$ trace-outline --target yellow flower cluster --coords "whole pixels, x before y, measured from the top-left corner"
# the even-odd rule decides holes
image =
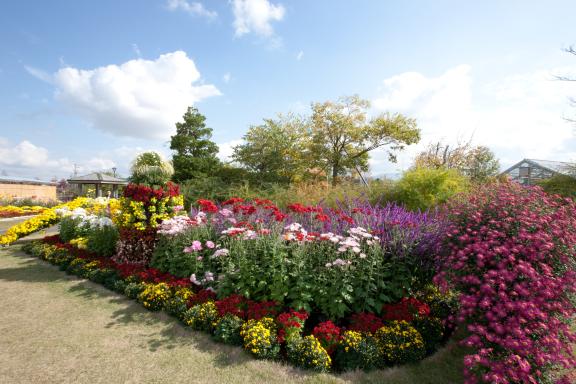
[[[87,249],[87,245],[88,239],[85,237],[80,237],[73,239],[68,242],[72,245],[73,245],[79,249]]]
[[[339,342],[340,345],[344,350],[346,352],[357,350],[363,340],[362,333],[355,331],[348,330],[343,333],[341,338]]]
[[[17,224],[7,230],[0,238],[0,245],[7,245],[14,242],[20,238],[50,226],[58,222],[59,218],[56,212],[57,209],[64,208],[71,210],[81,207],[87,207],[94,204],[94,200],[81,197],[70,202],[61,204],[45,210],[40,214],[25,221]]]
[[[28,215],[35,215],[41,213],[48,208],[40,206],[15,206],[9,205],[7,206],[0,206],[0,217],[14,217]]]
[[[184,322],[188,325],[194,329],[198,330],[211,331],[218,317],[218,312],[216,307],[213,301],[209,301],[202,304],[195,305],[187,311],[184,315]]]
[[[150,204],[146,205],[144,203],[125,198],[120,199],[118,210],[122,213],[113,214],[113,220],[118,226],[126,228],[134,228],[142,231],[149,227],[156,228],[161,221],[171,218],[174,214],[173,207],[184,204],[183,195],[175,197],[167,197],[159,200],[154,197],[150,199]]]
[[[159,283],[157,284],[151,283],[149,284],[145,284],[144,290],[138,295],[138,299],[143,305],[146,308],[153,311],[157,311],[162,309],[171,296],[171,290],[167,283]]]
[[[380,356],[386,363],[391,365],[417,361],[422,359],[425,354],[425,345],[422,337],[420,333],[406,321],[392,321],[389,325],[381,327],[374,335]]]
[[[322,346],[318,339],[312,335],[290,341],[290,345],[288,347],[288,356],[291,362],[297,366],[308,369],[324,372],[330,369],[332,361],[327,351]]]
[[[243,340],[243,347],[257,357],[262,358],[275,358],[279,351],[279,344],[277,343],[275,321],[269,317],[265,317],[259,320],[251,319],[242,325],[240,332],[240,335]]]

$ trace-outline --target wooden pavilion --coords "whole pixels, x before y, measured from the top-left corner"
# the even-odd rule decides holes
[[[127,185],[128,181],[125,179],[112,176],[100,172],[97,172],[82,176],[76,176],[71,178],[67,180],[68,183],[78,185],[81,187],[84,185],[94,185],[96,193],[95,192],[96,197],[101,197],[102,195],[103,186],[107,185],[111,185],[111,197],[118,197],[118,187]]]

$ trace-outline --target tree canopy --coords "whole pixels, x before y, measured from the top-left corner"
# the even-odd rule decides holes
[[[233,159],[247,168],[277,180],[290,180],[309,177],[323,173],[331,175],[332,183],[336,184],[340,176],[352,171],[366,171],[368,167],[369,152],[385,146],[390,161],[395,162],[397,153],[407,145],[419,142],[420,133],[415,120],[402,115],[387,113],[368,119],[367,114],[370,103],[357,96],[349,96],[333,101],[312,104],[312,113],[308,116],[297,116],[292,114],[275,119],[266,119],[262,125],[251,127],[244,139],[245,143],[234,148]]]
[[[186,180],[205,177],[213,174],[220,167],[220,162],[216,155],[218,154],[218,146],[211,140],[212,134],[212,129],[207,127],[205,123],[206,118],[194,107],[189,107],[183,117],[183,122],[176,123],[176,134],[171,137],[170,148],[175,152],[172,159],[174,168],[173,180],[180,183]]]
[[[473,146],[470,142],[464,143],[459,143],[453,146],[439,142],[428,145],[427,149],[417,155],[414,164],[415,168],[426,168],[439,169],[441,168],[458,170],[464,175],[469,177],[473,182],[482,182],[487,180],[488,178],[497,176],[499,172],[500,166],[499,162],[492,151],[488,147],[482,146]]]

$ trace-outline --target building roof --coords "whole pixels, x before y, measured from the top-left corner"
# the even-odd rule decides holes
[[[0,177],[0,183],[21,184],[44,185],[56,185],[56,182],[37,180],[39,179],[27,178],[23,177],[1,176]]]
[[[77,176],[67,179],[68,183],[75,184],[112,184],[125,185],[129,183],[126,179],[114,177],[99,172],[95,172],[90,174],[81,176]]]
[[[506,174],[511,170],[523,163],[526,162],[537,167],[543,168],[553,172],[565,175],[573,176],[576,171],[576,163],[563,162],[557,161],[546,160],[530,159],[524,159],[505,170],[502,174]]]

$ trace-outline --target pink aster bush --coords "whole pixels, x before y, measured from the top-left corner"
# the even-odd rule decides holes
[[[529,188],[514,184],[503,184],[483,187],[465,201],[451,204],[452,227],[448,230],[448,254],[440,259],[437,283],[450,285],[460,292],[460,307],[457,320],[468,332],[462,343],[475,351],[465,357],[465,383],[568,383],[570,379],[561,375],[562,370],[573,368],[576,363],[572,349],[576,338],[570,327],[575,318],[576,270],[576,205],[574,201],[546,194],[538,187]]]

